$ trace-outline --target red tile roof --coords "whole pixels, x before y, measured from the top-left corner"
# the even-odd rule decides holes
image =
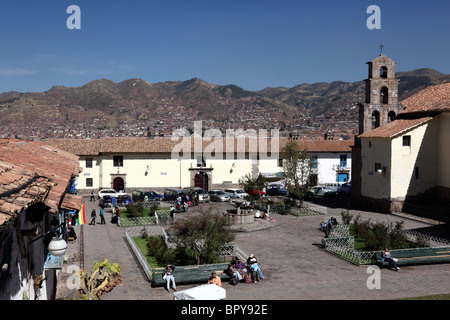
[[[351,148],[354,144],[354,140],[293,140],[298,144],[299,150],[303,151],[305,150],[309,152],[351,152]]]
[[[446,84],[437,85],[429,87],[408,98],[401,103],[406,107],[399,115],[411,114],[427,112],[446,112],[450,111],[450,83],[444,83]]]
[[[49,144],[79,156],[98,155],[102,153],[114,153],[118,154],[125,153],[171,153],[178,144],[179,146],[182,140],[172,142],[170,138],[159,138],[151,139],[135,137],[119,137],[117,138],[108,138],[87,140],[73,139],[50,139],[46,141]],[[313,152],[350,152],[354,142],[351,140],[294,140],[301,150],[305,150]],[[286,138],[279,138],[279,149],[290,140]],[[211,142],[207,139],[202,139],[203,151]],[[227,148],[227,139],[221,139],[223,151],[225,152]],[[245,142],[245,152],[252,151],[249,145],[248,138]],[[233,151],[238,149],[239,144],[238,139],[234,139]],[[267,150],[271,151],[271,140],[267,140]],[[194,139],[191,139],[191,150],[194,151]]]
[[[403,133],[418,126],[430,121],[433,117],[423,117],[425,118],[411,119],[398,119],[387,124],[377,128],[364,133],[358,137],[365,138],[390,138]]]
[[[444,83],[446,84],[437,85],[429,87],[408,98],[402,102],[405,108],[398,116],[396,120],[373,130],[366,132],[358,137],[365,138],[375,137],[386,138],[395,136],[429,121],[437,113],[450,111],[450,83]]]
[[[68,205],[67,209],[75,209],[81,207],[81,197],[68,196],[68,200],[64,201],[66,188],[71,178],[78,175],[81,171],[78,161],[78,157],[67,152],[46,144],[39,142],[30,142],[13,139],[2,139],[0,142],[0,226],[27,207],[33,203],[42,202],[49,207],[50,212],[55,213],[60,207],[64,208],[65,203]],[[75,203],[77,208],[73,208]]]

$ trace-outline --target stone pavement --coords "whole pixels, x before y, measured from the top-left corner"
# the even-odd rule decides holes
[[[368,273],[367,266],[355,266],[323,250],[320,245],[324,235],[319,229],[319,222],[323,220],[324,215],[296,217],[289,215],[271,214],[277,221],[271,222],[259,219],[257,223],[247,228],[248,232],[237,232],[235,242],[244,252],[255,254],[262,267],[265,279],[255,284],[240,283],[236,287],[224,282],[223,286],[227,291],[227,300],[365,300],[392,299],[437,294],[450,293],[450,265],[443,264],[402,267],[398,272],[387,269],[381,269],[381,289],[367,289],[367,282],[372,273]],[[69,248],[65,257],[67,261],[60,274],[57,299],[71,298],[75,292],[66,285],[71,279],[70,266],[80,266],[80,243],[84,241],[84,269],[89,270],[95,262],[105,259],[120,264],[123,283],[101,298],[104,300],[173,300],[173,294],[169,293],[162,287],[152,288],[140,268],[125,239],[125,229],[110,223],[110,212],[105,212],[106,224],[101,226],[99,217],[96,225],[75,226],[78,238]],[[396,216],[369,212],[350,210],[352,214],[361,214],[362,217],[380,221],[405,221],[405,229],[416,229],[450,239],[450,231],[447,226],[435,225]],[[86,197],[86,219],[90,222],[90,213],[94,207],[99,212],[98,202],[91,202]],[[339,216],[343,209],[338,204],[328,208],[328,216]],[[195,285],[178,285],[178,291],[189,288]],[[222,212],[228,204],[215,204]],[[83,238],[81,242],[81,228],[83,228]]]

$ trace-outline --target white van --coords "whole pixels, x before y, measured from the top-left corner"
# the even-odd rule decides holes
[[[329,183],[325,183],[325,188],[329,189],[330,190],[334,193],[336,193],[338,192],[340,187],[346,183],[347,182],[331,182]]]

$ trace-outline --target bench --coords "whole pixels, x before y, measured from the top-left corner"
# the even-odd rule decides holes
[[[450,247],[434,248],[427,248],[402,249],[396,250],[391,250],[390,252],[393,258],[399,259],[395,262],[398,266],[405,265],[433,264],[436,263],[450,263]],[[388,262],[381,260],[382,251],[375,253],[376,261],[379,266],[391,266]]]
[[[220,277],[222,281],[229,281],[230,277],[227,275],[221,273],[228,268],[228,263],[220,263],[218,264],[201,265],[183,266],[175,266],[174,275],[176,284],[204,283],[206,283],[214,270],[219,277]],[[153,268],[152,285],[156,286],[161,285],[166,285],[166,280],[162,278],[162,274],[165,268]]]

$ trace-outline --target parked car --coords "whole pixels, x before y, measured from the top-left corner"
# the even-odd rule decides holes
[[[339,195],[350,195],[351,191],[351,184],[349,181],[348,183],[344,183],[343,185],[339,187],[338,192]]]
[[[164,200],[167,201],[173,201],[177,200],[178,197],[185,197],[186,193],[186,191],[182,189],[177,189],[169,188],[164,190]]]
[[[327,196],[333,193],[331,190],[321,186],[315,186],[308,191],[308,192],[310,196]]]
[[[113,205],[113,198],[116,198],[109,195],[105,195],[101,197],[99,201],[99,206],[102,208],[108,207]]]
[[[221,202],[230,201],[230,198],[229,194],[225,193],[224,191],[218,190],[210,190],[212,191],[208,191],[209,197],[210,195],[210,200],[213,201]]]
[[[277,184],[272,184],[274,185],[269,185],[266,187],[266,191],[267,195],[274,196],[289,196],[289,192],[281,185]]]
[[[132,201],[138,202],[149,201],[160,201],[164,199],[164,196],[154,191],[150,190],[133,190],[132,195]]]
[[[229,194],[231,199],[236,199],[240,198],[241,199],[245,199],[248,195],[248,193],[247,193],[241,189],[233,188],[228,188],[224,190],[224,192]]]
[[[202,188],[193,186],[195,187],[188,187],[184,188],[184,189],[189,196],[191,201],[193,201],[196,193],[199,195],[199,202],[209,202],[210,200],[210,198],[207,191],[204,191]]]
[[[117,197],[119,195],[123,195],[126,193],[122,191],[117,192],[116,190],[112,189],[103,189],[98,192],[98,197],[100,200],[103,196],[107,195],[113,197]]]
[[[117,204],[120,204],[125,206],[132,202],[132,198],[128,195],[120,195],[116,198],[117,200]]]

